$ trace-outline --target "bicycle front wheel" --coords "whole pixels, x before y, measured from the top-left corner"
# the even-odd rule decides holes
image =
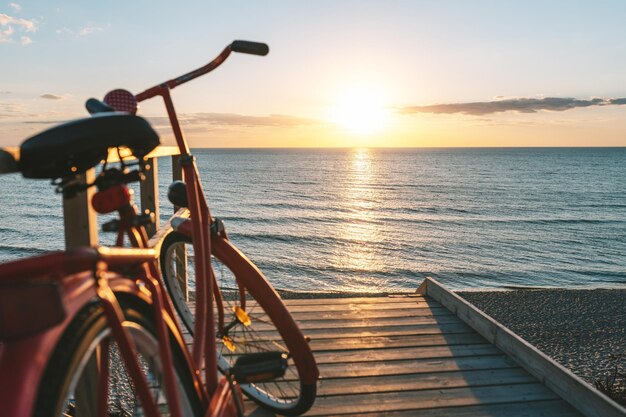
[[[260,271],[239,251],[227,240],[215,237],[212,241],[212,263],[222,302],[222,309],[216,308],[216,319],[223,324],[217,327],[218,366],[222,372],[227,371],[242,354],[272,351],[280,351],[288,355],[290,365],[284,376],[271,382],[242,384],[240,389],[251,399],[266,408],[283,415],[299,415],[309,410],[315,400],[318,371],[310,347],[280,298]],[[195,284],[193,247],[190,238],[178,232],[172,232],[165,238],[161,248],[160,260],[163,277],[176,310],[188,331],[193,334],[194,324]]]
[[[97,397],[99,376],[98,361],[104,354],[109,358],[104,364],[108,369],[106,415],[113,417],[144,415],[142,407],[135,395],[133,383],[127,373],[118,347],[114,340],[103,309],[99,303],[95,302],[82,309],[65,331],[49,362],[41,382],[35,410],[35,417],[53,417],[83,415],[97,415],[98,402],[103,400]],[[150,308],[142,301],[131,296],[120,295],[118,299],[125,316],[124,326],[129,332],[135,343],[140,366],[143,371],[156,404],[162,416],[169,416],[170,412],[163,380],[162,367],[155,327]],[[202,405],[195,389],[191,372],[184,358],[181,348],[172,336],[172,344],[174,371],[183,415],[202,415]]]

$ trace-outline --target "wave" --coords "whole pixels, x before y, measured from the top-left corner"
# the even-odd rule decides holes
[[[370,240],[337,236],[313,235],[304,235],[269,233],[244,233],[238,232],[236,233],[229,233],[230,239],[236,242],[241,242],[245,245],[245,241],[254,241],[264,243],[270,243],[274,242],[281,243],[288,243],[297,246],[309,246],[313,245],[326,246],[330,245],[334,246],[359,245],[366,245],[373,249],[393,249],[395,245],[389,242],[375,240],[375,236]]]
[[[399,207],[401,208],[393,209],[401,212],[422,214],[423,213],[431,213],[440,214],[451,213],[472,214],[476,214],[476,211],[465,209],[456,208],[450,207]]]
[[[47,253],[52,250],[39,248],[21,246],[7,245],[0,245],[0,253],[6,253],[12,255],[19,255],[22,257],[33,255],[37,255]]]

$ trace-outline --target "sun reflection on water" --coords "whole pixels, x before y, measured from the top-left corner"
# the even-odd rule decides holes
[[[381,226],[376,217],[375,210],[380,200],[379,192],[372,184],[373,177],[376,173],[372,161],[372,151],[366,148],[358,148],[352,152],[341,177],[339,173],[337,180],[340,184],[341,207],[345,214],[337,229],[337,238],[340,243],[333,252],[332,265],[342,270],[361,272],[365,275],[338,277],[343,282],[344,288],[349,291],[362,292],[375,292],[380,285],[377,279],[366,275],[370,271],[375,270],[380,271],[384,266],[381,260],[378,245],[381,235],[379,230]]]

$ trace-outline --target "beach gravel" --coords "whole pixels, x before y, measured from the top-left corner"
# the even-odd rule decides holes
[[[602,289],[580,290],[543,289],[537,290],[494,291],[488,292],[458,292],[461,296],[570,370],[592,384],[596,380],[604,380],[614,374],[616,367],[619,372],[626,375],[626,289]],[[623,376],[619,385],[624,383]]]

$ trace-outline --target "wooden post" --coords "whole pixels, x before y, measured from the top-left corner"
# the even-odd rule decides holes
[[[189,300],[188,289],[187,254],[184,245],[181,247],[175,247],[175,266],[176,276],[182,291],[187,301]],[[172,155],[172,181],[183,180],[183,171],[180,162],[180,155]],[[181,207],[174,206],[174,214]]]
[[[96,246],[98,243],[98,236],[97,221],[95,212],[91,206],[91,199],[95,192],[94,187],[90,187],[87,191],[78,193],[75,197],[63,200],[64,223],[65,235],[65,247],[68,249],[80,246]],[[81,176],[84,181],[91,182],[95,179],[95,170],[91,169]]]
[[[147,160],[146,170],[144,171],[145,179],[140,184],[140,190],[141,208],[143,213],[149,212],[154,214],[155,223],[146,225],[146,230],[148,237],[152,237],[158,230],[160,221],[159,214],[158,177],[158,164],[156,158],[151,158]]]
[[[67,249],[83,246],[97,246],[98,240],[97,217],[91,206],[91,199],[96,190],[91,186],[87,191],[82,192],[70,199],[63,199],[63,206],[65,237],[65,245]],[[98,371],[98,362],[93,356],[87,363],[75,392],[77,412],[81,415],[88,417],[96,417],[98,397],[97,393]],[[81,176],[83,181],[92,182],[95,178],[95,170],[91,169]]]
[[[172,164],[172,178],[174,181],[179,180],[183,180],[183,171],[180,162],[180,155],[173,155],[171,156]]]
[[[79,193],[74,197],[63,201],[65,236],[65,243],[66,249],[82,246],[98,246],[98,228],[96,215],[91,206],[91,201],[96,189],[92,187],[86,191]],[[97,392],[99,371],[98,366],[98,357],[100,346],[98,352],[88,361],[78,384],[75,394],[77,398],[76,405],[77,415],[89,417],[97,417]],[[158,182],[158,167],[156,157],[169,155],[173,152],[178,152],[172,147],[157,148],[152,158],[148,160],[149,168],[146,172],[146,179],[140,183],[141,204],[142,210],[148,210],[155,215],[156,225],[147,228],[149,235],[154,235],[158,228],[159,217]],[[6,151],[0,153],[0,172],[12,172],[17,170],[17,153]],[[177,156],[172,156],[173,171],[174,179],[182,179],[182,172]],[[95,169],[90,169],[82,176],[82,180],[91,183],[95,178]],[[117,157],[117,151],[111,149],[110,161],[115,161]],[[186,257],[183,264],[186,272]]]

